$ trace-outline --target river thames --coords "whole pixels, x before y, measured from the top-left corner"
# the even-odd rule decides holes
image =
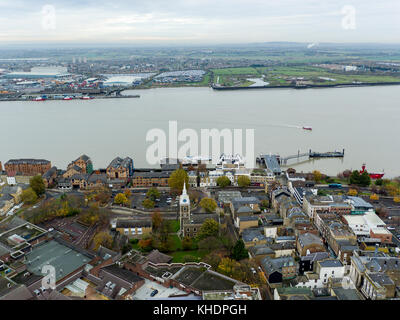
[[[310,171],[316,169],[333,176],[346,169],[359,169],[365,161],[368,171],[385,171],[387,177],[399,176],[400,142],[400,86],[384,86],[379,87],[358,87],[296,90],[292,89],[270,89],[226,91],[215,91],[210,88],[172,88],[136,90],[125,93],[140,94],[140,98],[32,102],[0,102],[0,159],[3,163],[12,158],[44,158],[52,161],[53,165],[65,169],[69,162],[86,153],[92,158],[95,168],[104,167],[116,156],[129,156],[134,159],[135,167],[149,167],[145,155],[151,143],[146,141],[146,135],[149,129],[158,128],[167,131],[169,121],[178,121],[178,129],[191,128],[200,133],[200,129],[255,129],[255,155],[262,153],[279,153],[282,157],[310,150],[323,152],[346,149],[344,159],[324,159],[298,163],[293,160],[287,164],[299,171]],[[303,130],[302,126],[312,126],[312,132]]]

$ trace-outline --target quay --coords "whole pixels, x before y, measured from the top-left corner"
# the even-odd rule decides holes
[[[0,101],[45,101],[49,100],[54,101],[58,101],[81,100],[86,100],[103,99],[126,98],[140,98],[140,95],[136,94],[137,95],[118,95],[120,94],[112,95],[93,95],[89,96],[81,95],[69,94],[71,95],[65,94],[62,95],[58,94],[54,94],[48,95],[44,94],[44,95],[28,95],[0,98]],[[43,100],[36,100],[40,98]]]

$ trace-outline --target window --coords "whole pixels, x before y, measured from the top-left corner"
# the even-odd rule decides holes
[[[129,228],[125,228],[124,231],[124,233],[125,235],[129,235]]]
[[[137,228],[137,232],[138,234],[142,234],[142,228]]]

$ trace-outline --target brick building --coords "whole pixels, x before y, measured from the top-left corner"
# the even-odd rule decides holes
[[[158,172],[137,172],[137,170],[134,174],[132,181],[132,186],[135,187],[168,187],[168,180],[170,176],[171,173],[166,171]]]
[[[41,159],[11,159],[5,163],[5,169],[7,173],[17,173],[28,176],[31,176],[39,174],[42,175],[46,172],[51,169],[51,162],[47,160]]]
[[[126,180],[132,177],[133,175],[134,170],[133,161],[131,158],[127,157],[123,159],[119,157],[115,157],[117,158],[113,159],[109,166],[107,167],[106,172],[108,178],[111,179],[124,179]]]

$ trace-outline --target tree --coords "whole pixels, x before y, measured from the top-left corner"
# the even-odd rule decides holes
[[[159,210],[156,210],[152,215],[152,227],[153,231],[157,231],[160,227],[162,225],[163,219]]]
[[[116,195],[114,199],[114,203],[117,204],[123,204],[125,205],[129,203],[128,199],[127,198],[124,193],[120,193]]]
[[[358,193],[356,189],[349,189],[348,194],[350,196],[357,196]]]
[[[250,184],[250,178],[247,176],[242,175],[238,177],[237,182],[239,187],[248,187]]]
[[[36,193],[35,192],[32,188],[28,188],[22,192],[21,199],[25,204],[32,204],[36,203],[37,199],[38,198]]]
[[[130,190],[131,189],[126,189],[124,192],[124,194],[128,200],[130,198],[132,194]]]
[[[155,204],[155,202],[147,198],[145,199],[144,199],[142,203],[143,207],[147,209],[151,209],[154,208]]]
[[[226,258],[221,259],[221,261],[218,267],[217,271],[220,272],[225,275],[232,277],[235,275],[236,271],[240,264],[236,261],[226,257]]]
[[[371,179],[367,171],[364,171],[361,175],[359,171],[355,170],[354,170],[351,175],[350,178],[350,184],[358,185],[363,186],[369,186],[371,181]]]
[[[104,188],[97,189],[94,197],[97,202],[99,202],[100,205],[105,205],[110,201],[111,197],[111,191],[107,188],[104,187]]]
[[[205,197],[205,198],[202,199],[199,204],[200,206],[201,207],[207,211],[205,212],[211,213],[215,211],[217,207],[217,204],[215,200],[214,199]]]
[[[153,246],[152,248],[153,241],[152,238],[148,237],[145,237],[138,242],[138,246],[144,251],[148,251],[152,250]]]
[[[378,201],[379,200],[379,196],[378,195],[374,193],[374,195],[373,193],[370,197],[370,200],[374,201]]]
[[[313,176],[313,180],[318,183],[319,182],[322,180],[322,173],[320,171],[316,170],[315,170],[312,172]]]
[[[30,179],[30,186],[36,194],[38,196],[40,196],[45,193],[45,185],[42,177],[40,176],[42,175],[36,175]]]
[[[202,261],[208,264],[216,271],[221,261],[221,255],[215,252],[211,252],[202,259]]]
[[[100,232],[96,234],[93,240],[94,241],[95,249],[96,250],[101,246],[111,249],[112,249],[113,237],[112,239],[111,235],[106,232]]]
[[[205,238],[214,236],[214,237],[218,236],[219,230],[219,224],[213,219],[206,219],[203,223],[198,232],[197,237],[200,240],[205,239]]]
[[[219,177],[216,181],[217,185],[223,188],[225,188],[225,187],[230,185],[231,184],[231,180],[226,176],[223,176]]]
[[[231,256],[234,259],[238,261],[245,259],[249,257],[248,252],[242,239],[238,240],[233,248]]]
[[[210,236],[203,239],[198,242],[198,248],[205,251],[210,252],[223,248],[223,245],[219,239],[214,236]]]
[[[393,200],[394,202],[399,203],[400,201],[400,197],[398,196],[394,197]]]
[[[149,189],[146,194],[146,197],[153,201],[154,201],[158,198],[160,197],[160,192],[157,190],[158,189],[153,187]]]
[[[350,170],[346,170],[342,172],[343,177],[347,179],[348,178],[351,176],[352,172]]]
[[[192,239],[191,238],[186,236],[182,241],[182,246],[183,250],[191,250],[193,245]]]
[[[365,186],[365,187],[370,185],[371,181],[371,179],[367,171],[364,171],[360,176],[359,181],[359,185],[364,186]]]
[[[186,183],[186,187],[188,187],[189,182],[189,178],[187,173],[184,169],[180,168],[180,169],[175,170],[171,175],[168,181],[169,187],[176,193],[181,195],[184,183]]]

